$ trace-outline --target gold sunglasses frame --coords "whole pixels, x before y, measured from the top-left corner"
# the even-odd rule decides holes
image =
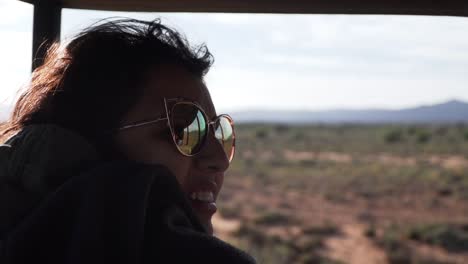
[[[232,161],[235,153],[236,145],[236,139],[234,123],[232,117],[227,114],[218,115],[215,119],[210,121],[206,113],[201,106],[197,103],[187,99],[183,98],[172,98],[168,99],[164,98],[165,113],[165,117],[160,117],[153,119],[147,119],[138,121],[123,125],[116,130],[121,131],[133,128],[154,124],[163,120],[167,120],[167,124],[170,130],[173,142],[176,147],[181,154],[188,157],[192,157],[200,153],[202,149],[206,146],[206,139],[209,134],[212,126],[213,131],[217,130],[214,126],[218,120],[222,117],[226,118],[229,122],[231,126],[232,130],[232,148],[231,152],[229,156],[225,153],[230,163]],[[192,154],[187,154],[182,151],[179,147],[176,141],[176,137],[171,122],[171,117],[170,115],[173,111],[174,107],[179,104],[187,104],[195,106],[201,112],[205,119],[207,128],[206,136],[200,144],[202,144],[197,152]],[[218,142],[223,145],[223,151],[224,149],[223,141],[217,138],[214,132],[213,135]],[[168,103],[171,103],[174,102],[174,103],[169,111]]]

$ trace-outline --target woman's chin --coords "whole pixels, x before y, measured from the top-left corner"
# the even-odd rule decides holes
[[[213,226],[211,220],[207,221],[202,221],[202,225],[204,226],[206,230],[209,235],[213,235]]]
[[[211,215],[207,215],[206,213],[201,213],[196,211],[196,214],[200,222],[206,231],[209,235],[213,235],[213,227],[211,219],[212,219]]]
[[[212,217],[216,212],[217,210],[216,203],[212,202],[213,203],[208,203],[196,201],[191,200],[191,205],[201,223],[202,224],[209,235],[213,235],[213,232]]]

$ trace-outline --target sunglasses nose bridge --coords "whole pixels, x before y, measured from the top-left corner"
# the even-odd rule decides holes
[[[212,121],[208,121],[207,124],[209,126],[211,126],[211,128],[210,128],[212,131],[214,133],[216,129],[215,125],[217,121],[217,117],[216,119]]]
[[[211,120],[210,121],[208,117],[201,107],[196,104],[192,103],[178,103],[173,106],[171,111],[167,112],[169,119],[168,123],[170,127],[172,122],[169,121],[169,120],[173,120],[176,107],[181,106],[185,106],[189,105],[193,107],[198,110],[196,119],[199,127],[203,123],[208,130],[204,137],[204,139],[198,147],[196,151],[187,153],[182,149],[178,146],[179,150],[183,155],[188,156],[195,156],[200,152],[207,148],[211,148],[213,146],[206,146],[213,144],[222,148],[228,159],[228,164],[232,158],[232,153],[226,153],[225,146],[223,129],[221,127],[221,132],[219,132],[221,119],[224,117],[228,118],[233,133],[233,128],[231,118],[226,115],[220,115]],[[218,133],[222,133],[222,136],[216,134]],[[183,111],[180,113],[185,113],[188,111]],[[232,142],[232,147],[234,147],[234,142]],[[203,122],[199,122],[199,120],[203,120]],[[168,107],[166,104],[166,110]],[[234,148],[231,149],[234,150]]]

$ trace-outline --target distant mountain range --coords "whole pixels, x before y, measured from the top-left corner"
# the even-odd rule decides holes
[[[342,123],[359,123],[366,124],[389,123],[455,123],[459,122],[468,123],[468,103],[457,100],[453,100],[444,103],[405,109],[397,110],[367,109],[369,110],[344,110],[310,111],[243,111],[231,113],[236,122],[247,123],[255,122],[296,124],[309,123],[327,123],[331,124]]]
[[[372,124],[383,123],[457,123],[459,122],[468,123],[468,103],[457,100],[453,100],[444,103],[405,109],[397,110],[367,109],[369,110],[348,110],[344,109],[340,110],[314,111],[264,111],[260,110],[252,111],[243,111],[235,112],[231,114],[236,122],[245,123],[261,122],[268,123],[304,124],[313,123],[323,123],[327,124],[352,123]],[[0,105],[0,121],[6,120],[10,113],[10,108]]]

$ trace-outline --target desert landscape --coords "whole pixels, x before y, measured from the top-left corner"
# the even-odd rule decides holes
[[[380,125],[376,124],[346,125],[302,125],[256,124],[237,125],[237,151],[235,159],[225,178],[225,182],[218,203],[219,211],[214,220],[216,235],[252,254],[259,263],[338,263],[360,264],[373,263],[417,263],[421,264],[468,263],[468,125],[463,124],[427,125]]]

